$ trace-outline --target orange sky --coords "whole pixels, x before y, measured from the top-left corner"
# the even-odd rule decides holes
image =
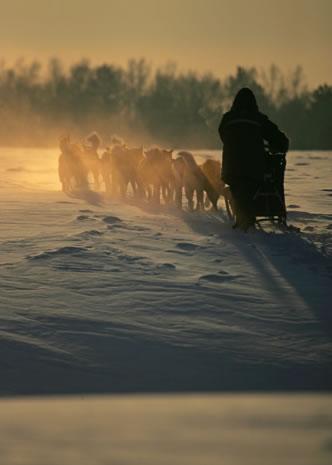
[[[330,24],[332,20],[332,0],[168,0],[164,2],[160,0],[60,0],[50,3],[45,0],[10,0],[1,2],[0,33],[0,57],[11,63],[20,57],[43,60],[55,55],[67,63],[85,57],[96,63],[104,61],[125,64],[129,58],[145,57],[155,66],[176,60],[180,69],[193,69],[199,71],[212,71],[221,77],[233,72],[237,65],[266,68],[274,62],[286,71],[298,64],[303,65],[309,85],[332,81],[332,63],[331,56],[332,34]]]

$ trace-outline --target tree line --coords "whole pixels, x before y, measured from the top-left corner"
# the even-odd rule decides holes
[[[7,66],[4,62],[0,63],[0,145],[55,145],[61,135],[69,132],[80,139],[93,130],[98,131],[107,145],[112,134],[117,134],[132,143],[146,144],[155,143],[170,147],[176,147],[216,149],[220,147],[217,129],[223,112],[228,110],[236,92],[243,86],[249,86],[256,95],[260,108],[287,133],[291,140],[291,149],[332,149],[332,85],[323,84],[314,89],[308,89],[301,66],[296,67],[287,75],[274,65],[264,72],[253,68],[238,67],[234,74],[221,79],[210,73],[201,75],[194,72],[180,72],[173,63],[153,71],[145,59],[131,60],[125,68],[111,64],[93,65],[83,59],[66,70],[58,59],[51,59],[45,69],[40,63],[19,61],[13,66]]]

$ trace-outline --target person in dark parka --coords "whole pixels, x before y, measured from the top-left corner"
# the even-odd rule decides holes
[[[266,166],[266,157],[265,142],[268,143],[270,151],[277,153],[286,153],[289,147],[289,141],[285,134],[273,123],[269,120],[267,116],[260,112],[253,92],[248,88],[242,88],[236,96],[230,111],[224,114],[219,127],[219,133],[223,143],[222,178],[225,183],[229,184],[236,206],[236,222],[235,227],[239,227],[246,231],[255,221],[255,216],[253,210],[253,198],[263,179]]]

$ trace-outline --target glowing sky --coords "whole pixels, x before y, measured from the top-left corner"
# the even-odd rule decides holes
[[[298,64],[303,65],[309,85],[332,81],[332,61],[331,57],[332,33],[332,0],[116,0],[31,0],[0,0],[0,57],[11,63],[20,57],[43,60],[55,55],[67,63],[85,57],[94,62],[112,62],[124,65],[129,58],[145,57],[155,66],[171,61],[177,62],[180,69],[192,69],[200,71],[211,71],[222,77],[233,72],[237,65],[266,68],[274,62],[286,71]]]

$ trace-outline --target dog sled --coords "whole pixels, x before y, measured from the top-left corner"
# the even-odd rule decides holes
[[[273,154],[267,152],[266,161],[266,169],[263,180],[256,192],[252,200],[253,204],[253,212],[255,216],[255,223],[259,225],[261,222],[268,221],[276,223],[283,228],[288,228],[287,223],[287,213],[285,201],[284,182],[286,163],[286,154],[282,153]],[[226,200],[226,209],[230,219],[236,221],[236,206],[231,194],[229,186],[226,186],[227,193]]]
[[[284,184],[284,180],[286,164],[286,154],[267,154],[267,167],[262,184],[261,185],[254,196],[253,201],[254,212],[256,219],[256,224],[265,221],[277,222],[281,226],[287,226],[287,213],[285,201]]]

